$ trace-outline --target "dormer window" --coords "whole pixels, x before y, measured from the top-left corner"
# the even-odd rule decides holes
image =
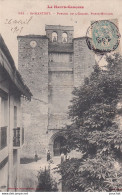
[[[57,42],[57,34],[58,33],[54,32],[52,34],[52,42]]]
[[[67,33],[63,33],[62,36],[62,42],[65,43],[67,42]]]

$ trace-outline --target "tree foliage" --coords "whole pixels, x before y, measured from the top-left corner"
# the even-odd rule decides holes
[[[68,151],[75,149],[83,153],[82,159],[73,159],[65,161],[60,167],[60,171],[62,175],[63,180],[65,180],[65,186],[68,186],[68,191],[110,191],[113,189],[121,189],[122,178],[120,173],[121,155],[122,149],[121,151],[122,130],[117,122],[117,117],[121,115],[117,107],[118,103],[121,102],[122,82],[122,59],[119,54],[115,54],[106,58],[107,64],[105,70],[101,69],[98,65],[95,65],[94,70],[90,76],[90,77],[85,79],[84,85],[79,88],[75,88],[73,92],[74,97],[71,102],[71,106],[69,108],[69,117],[72,121],[71,125],[66,127],[67,129],[65,136],[67,139],[67,147],[66,145]]]
[[[36,192],[56,192],[58,191],[57,187],[57,183],[56,182],[50,174],[50,170],[47,170],[45,167],[45,170],[40,170],[38,174],[38,185],[36,189]]]

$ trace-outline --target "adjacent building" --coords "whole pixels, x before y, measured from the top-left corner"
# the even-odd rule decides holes
[[[26,98],[26,102],[30,100],[32,95],[29,89],[24,83],[20,74],[17,70],[14,63],[13,59],[1,35],[0,36],[0,191],[16,191],[16,188],[20,187],[19,186],[19,173],[20,155],[20,151],[22,146],[24,142],[24,126],[22,125],[21,104],[21,97]]]
[[[93,66],[95,65],[95,59],[94,54],[88,47],[86,43],[86,37],[82,37],[74,38],[74,30],[73,26],[47,25],[45,27],[46,35],[32,35],[18,36],[18,65],[19,70],[22,75],[24,80],[27,84],[32,92],[33,96],[31,103],[25,102],[23,104],[23,122],[26,129],[25,138],[25,142],[24,146],[22,150],[22,157],[34,157],[35,152],[39,156],[44,156],[49,148],[51,152],[52,156],[59,156],[61,153],[61,149],[65,139],[62,135],[61,131],[65,131],[65,125],[71,124],[68,118],[68,107],[72,98],[72,92],[74,87],[78,87],[82,85],[85,77],[88,77],[93,70]]]

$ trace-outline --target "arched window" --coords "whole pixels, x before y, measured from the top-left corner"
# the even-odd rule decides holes
[[[62,36],[62,42],[65,43],[67,42],[67,33],[63,33]]]
[[[57,42],[57,34],[58,33],[54,32],[52,34],[52,42]]]

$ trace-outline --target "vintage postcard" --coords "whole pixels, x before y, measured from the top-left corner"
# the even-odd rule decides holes
[[[122,65],[121,46],[122,42],[121,38],[122,32],[122,0],[11,0],[0,0],[0,192],[105,192],[122,192],[122,178],[121,174],[122,168],[122,95]]]

